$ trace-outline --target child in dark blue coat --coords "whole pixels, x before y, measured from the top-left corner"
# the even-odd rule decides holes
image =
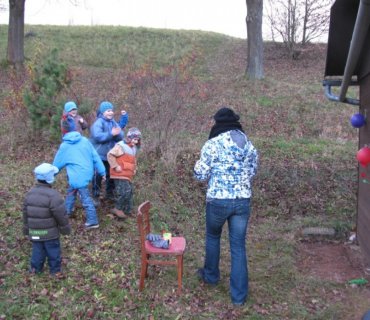
[[[97,114],[97,118],[90,129],[90,140],[98,153],[106,169],[106,193],[105,195],[106,199],[114,199],[113,193],[114,187],[114,181],[110,179],[109,173],[110,169],[109,163],[107,160],[107,155],[110,149],[112,149],[116,143],[122,140],[124,136],[123,130],[126,126],[128,122],[128,115],[126,111],[122,110],[121,113],[121,117],[118,124],[114,119],[114,107],[112,103],[104,100],[100,105]],[[100,196],[102,181],[101,177],[95,173],[92,188],[96,205]]]

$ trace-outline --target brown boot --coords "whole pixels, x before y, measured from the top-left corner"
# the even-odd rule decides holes
[[[122,210],[121,210],[114,208],[112,209],[112,213],[118,217],[123,219],[127,218],[127,217]]]

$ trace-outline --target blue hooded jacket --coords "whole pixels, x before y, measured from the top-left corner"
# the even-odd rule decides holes
[[[98,111],[97,119],[93,124],[90,129],[90,140],[99,155],[101,159],[107,161],[107,154],[109,150],[113,148],[115,144],[123,139],[125,134],[121,131],[119,135],[113,136],[111,133],[113,127],[125,127],[128,121],[128,117],[127,113],[121,116],[119,124],[113,119],[107,119]]]
[[[53,165],[57,167],[59,171],[66,167],[69,185],[76,189],[87,187],[92,179],[95,170],[102,176],[106,174],[106,171],[104,165],[96,151],[88,139],[75,130],[71,132],[67,133],[63,136],[63,141],[56,154],[54,160]]]

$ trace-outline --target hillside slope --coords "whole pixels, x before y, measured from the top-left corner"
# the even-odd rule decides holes
[[[34,34],[26,38],[27,69],[24,74],[18,75],[4,65],[0,69],[0,244],[0,286],[4,295],[0,302],[0,318],[9,319],[172,319],[344,319],[356,318],[368,307],[362,297],[370,295],[367,286],[351,287],[347,285],[347,275],[364,276],[360,259],[351,261],[356,272],[340,277],[324,278],[309,272],[308,249],[323,244],[333,249],[333,245],[339,246],[342,252],[350,252],[346,239],[355,226],[357,166],[357,131],[350,126],[349,118],[355,111],[353,107],[327,101],[321,85],[325,61],[326,46],[322,44],[308,45],[297,60],[290,60],[281,44],[265,43],[265,80],[252,82],[245,79],[247,45],[245,41],[212,33],[113,27],[57,27],[27,26],[26,31]],[[22,100],[23,90],[29,86],[33,68],[39,66],[52,48],[58,48],[61,60],[69,66],[72,78],[71,87],[62,93],[61,101],[72,99],[84,106],[84,116],[92,124],[99,102],[107,99],[130,113],[130,126],[139,127],[143,134],[143,143],[138,160],[138,172],[135,178],[135,206],[146,200],[153,202],[152,220],[155,233],[164,229],[186,236],[188,247],[185,257],[183,296],[176,297],[176,273],[169,268],[150,268],[145,291],[137,293],[140,259],[135,220],[121,221],[109,214],[112,204],[106,201],[98,210],[101,228],[91,233],[83,231],[84,211],[79,205],[71,222],[74,234],[62,239],[65,277],[57,281],[45,275],[33,277],[27,273],[30,244],[22,235],[22,198],[34,181],[32,170],[39,162],[52,161],[59,141],[49,142],[47,133],[33,133],[28,114]],[[229,256],[226,227],[222,238],[221,266],[222,278],[219,286],[210,288],[199,283],[194,272],[203,264],[204,238],[204,203],[205,185],[194,182],[192,170],[201,146],[207,139],[214,112],[223,104],[232,107],[239,113],[245,130],[259,151],[260,165],[254,184],[253,205],[248,237],[248,248],[251,288],[248,303],[243,308],[234,309],[230,303],[228,290]],[[335,228],[335,238],[304,238],[301,232],[304,227],[318,227]],[[62,172],[54,186],[65,194],[66,180]],[[6,43],[6,27],[0,25],[0,43]],[[0,46],[0,55],[4,57],[6,46]]]

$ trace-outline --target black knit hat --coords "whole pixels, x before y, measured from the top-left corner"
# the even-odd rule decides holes
[[[235,122],[239,121],[240,117],[231,109],[227,107],[222,107],[222,108],[218,110],[214,116],[214,120],[218,123],[224,123]]]
[[[242,127],[239,121],[240,117],[231,109],[227,107],[222,107],[222,108],[218,110],[214,116],[215,123],[211,129],[209,136],[209,140],[217,136],[222,133],[232,130],[238,130],[242,132],[244,132]]]

